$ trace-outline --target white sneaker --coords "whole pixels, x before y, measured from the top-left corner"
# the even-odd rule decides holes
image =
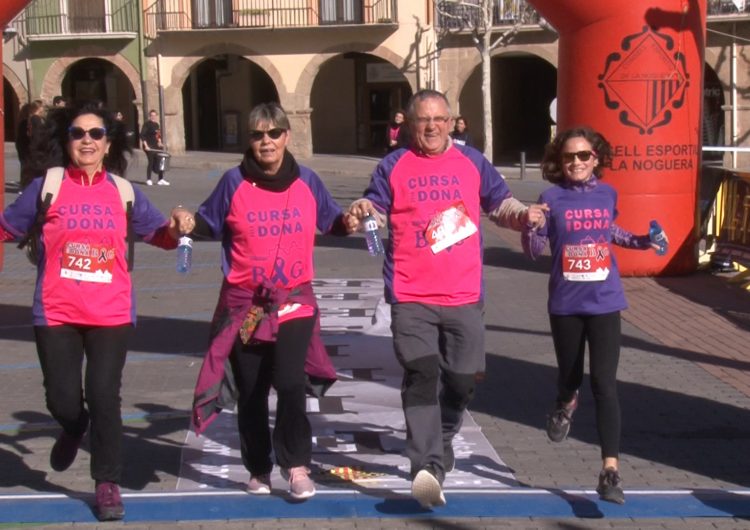
[[[147,179],[146,184],[148,186],[152,186],[153,184],[153,183],[151,179]]]
[[[412,483],[412,495],[419,503],[424,508],[428,508],[444,506],[446,502],[441,486],[437,478],[427,469],[422,469],[416,475]]]
[[[157,184],[163,186],[170,186],[170,184],[167,180],[163,179],[162,179],[158,181]]]

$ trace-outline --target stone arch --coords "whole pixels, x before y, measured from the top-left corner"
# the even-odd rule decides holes
[[[388,62],[400,70],[409,84],[413,92],[417,92],[417,82],[415,73],[403,71],[405,59],[388,48],[381,46],[377,46],[373,48],[371,44],[354,42],[338,45],[321,51],[307,64],[302,73],[295,89],[295,93],[298,98],[304,98],[304,102],[300,102],[299,108],[308,108],[310,103],[310,96],[313,85],[321,66],[327,61],[337,55],[349,52],[357,52],[375,56]]]
[[[27,90],[20,78],[17,75],[7,64],[3,64],[3,76],[9,83],[15,94],[18,99],[19,105],[23,105],[28,102],[28,95]]]
[[[182,87],[195,66],[206,58],[224,54],[238,55],[256,64],[267,73],[276,86],[282,107],[286,108],[289,102],[287,99],[289,95],[285,87],[281,74],[271,61],[265,56],[259,54],[246,47],[233,44],[222,43],[208,45],[190,53],[186,52],[184,57],[172,68],[172,73],[169,87],[167,87],[168,95],[179,96],[181,102],[181,93]],[[179,101],[168,96],[167,100]]]
[[[76,54],[62,57],[54,61],[44,77],[40,97],[45,101],[50,101],[54,96],[59,94],[63,81],[68,70],[73,64],[85,59],[99,59],[107,61],[113,64],[126,76],[134,92],[137,106],[142,102],[142,93],[139,74],[132,64],[121,55],[109,53],[106,49],[93,45],[79,47],[75,50]]]

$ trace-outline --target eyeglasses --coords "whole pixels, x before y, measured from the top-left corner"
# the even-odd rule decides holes
[[[416,117],[415,120],[417,124],[421,125],[425,125],[433,123],[438,124],[446,124],[451,118],[448,116],[435,116],[433,117]]]
[[[266,131],[256,130],[250,130],[249,135],[250,140],[254,142],[261,141],[264,137],[266,135],[271,139],[275,140],[280,138],[286,131],[286,129],[280,128],[274,128]]]
[[[564,163],[569,163],[573,162],[576,157],[583,162],[587,162],[592,156],[596,158],[596,154],[594,152],[587,150],[583,150],[576,152],[565,152],[561,154],[561,158]]]
[[[106,128],[102,127],[96,127],[86,130],[80,127],[74,126],[68,128],[69,137],[73,140],[81,140],[87,133],[92,140],[100,140],[105,137],[107,132]]]

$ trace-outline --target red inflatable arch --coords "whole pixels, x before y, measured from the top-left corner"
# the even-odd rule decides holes
[[[684,274],[695,270],[697,263],[698,208],[697,200],[701,155],[700,132],[703,78],[706,0],[528,0],[559,33],[558,112],[558,131],[582,123],[601,131],[613,145],[615,152],[613,167],[603,177],[618,190],[619,225],[635,233],[646,233],[650,219],[657,219],[668,234],[670,246],[667,256],[616,249],[621,272],[626,275]]]

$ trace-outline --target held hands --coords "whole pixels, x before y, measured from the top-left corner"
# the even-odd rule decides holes
[[[384,220],[382,215],[375,208],[370,200],[362,198],[353,202],[345,214],[344,221],[350,233],[362,229],[362,220],[369,215],[373,215],[377,221],[380,227],[384,226]]]
[[[195,222],[193,214],[188,210],[179,204],[178,206],[172,209],[170,216],[169,232],[171,237],[173,237],[176,241],[182,235],[190,233],[195,227]]]
[[[526,219],[525,220],[527,226],[535,230],[543,227],[546,222],[546,212],[550,211],[549,206],[545,203],[541,204],[533,204],[528,207],[525,214]]]

